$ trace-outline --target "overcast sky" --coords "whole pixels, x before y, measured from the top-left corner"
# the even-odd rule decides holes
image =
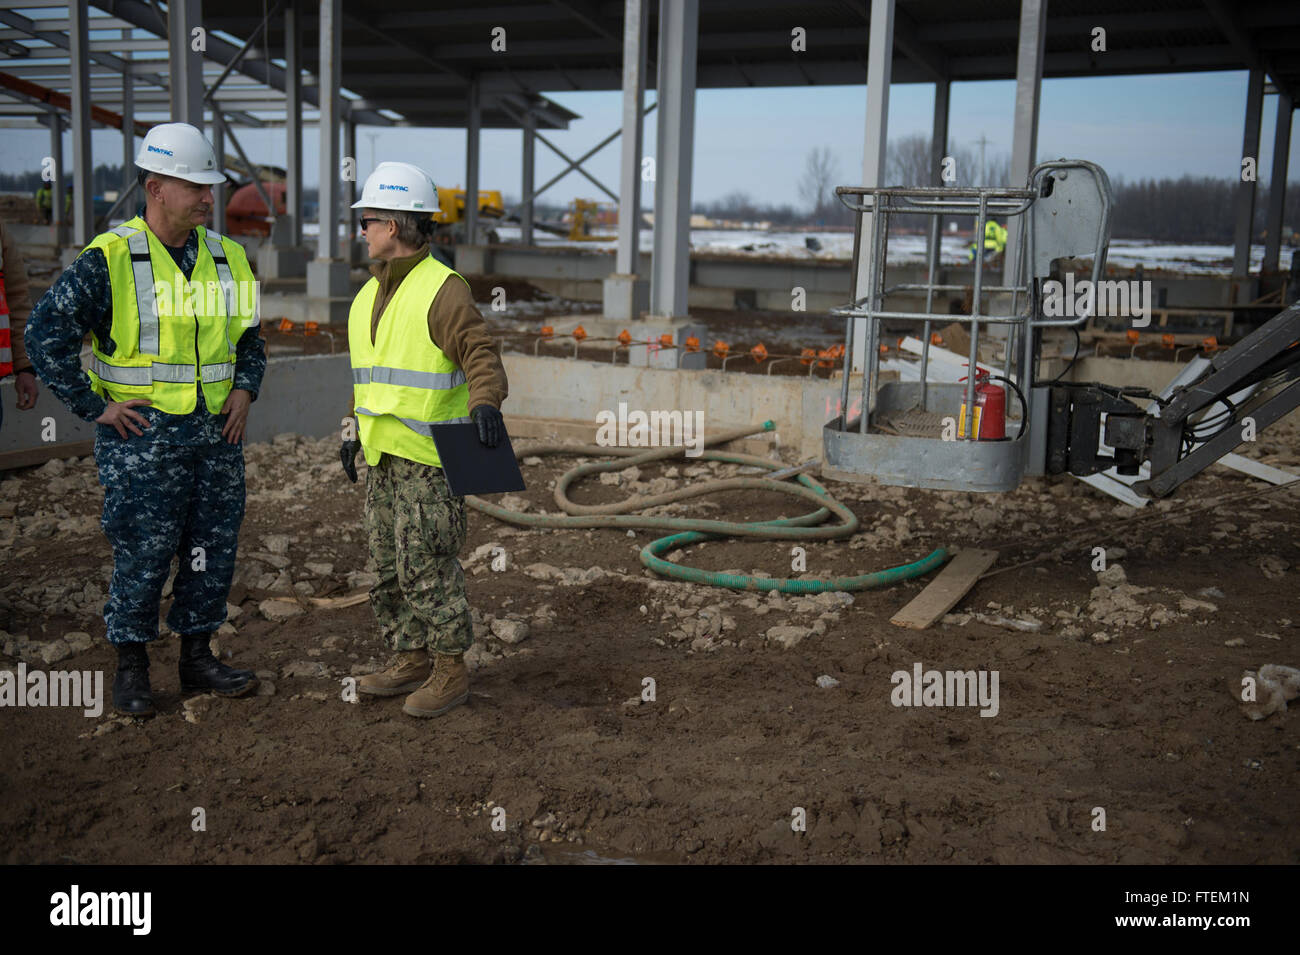
[[[1247,73],[1236,72],[1046,80],[1043,84],[1038,156],[1088,159],[1101,164],[1114,180],[1194,174],[1233,178],[1239,172]],[[830,146],[838,160],[840,184],[856,184],[860,180],[864,138],[865,86],[701,90],[697,93],[693,198],[705,202],[739,189],[763,203],[800,205],[798,187],[807,153],[816,146]],[[464,185],[465,131],[363,127],[358,132],[358,164],[363,178],[377,160],[404,160],[426,167],[439,185]],[[951,96],[950,142],[973,148],[980,136],[987,136],[989,155],[1010,153],[1015,82],[954,83]],[[575,158],[617,128],[621,114],[620,92],[550,93],[549,97],[581,116],[567,130],[544,133]],[[519,131],[483,131],[480,186],[519,196],[522,167]],[[927,84],[902,84],[891,87],[889,136],[929,135],[934,88]],[[7,171],[36,169],[48,151],[48,132],[7,129],[0,133],[0,167]],[[253,160],[283,166],[286,152],[282,130],[236,130]],[[544,195],[544,199],[563,204],[575,197],[606,198],[584,178],[572,172]],[[1270,175],[1276,96],[1266,96],[1258,178],[1265,183]],[[593,174],[617,192],[618,139],[586,164]],[[95,162],[120,162],[122,143],[118,132],[97,129],[92,136]],[[305,184],[315,187],[319,177],[315,129],[304,130]],[[564,166],[557,156],[539,142],[536,174],[539,185]],[[646,120],[646,153],[653,155],[656,113]],[[1300,122],[1293,129],[1290,169],[1297,170]],[[65,133],[65,156],[70,166],[71,146]]]

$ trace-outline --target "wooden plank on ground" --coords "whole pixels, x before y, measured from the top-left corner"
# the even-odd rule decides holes
[[[79,442],[59,443],[46,444],[40,447],[0,453],[0,471],[10,470],[44,463],[50,459],[80,457],[93,453],[94,441],[93,439]]]
[[[1230,453],[1220,458],[1218,463],[1237,471],[1274,485],[1284,485],[1300,480],[1300,476],[1288,471],[1268,465],[1234,453]]]
[[[996,561],[998,554],[995,550],[965,549],[958,553],[929,585],[890,620],[893,624],[912,629],[926,629],[954,607],[969,591],[981,576]]]
[[[1131,489],[1129,482],[1122,480],[1120,476],[1103,472],[1095,474],[1082,476],[1074,475],[1077,479],[1090,485],[1116,499],[1134,508],[1140,508],[1145,506],[1150,500],[1139,495]],[[1133,477],[1133,482],[1138,481],[1140,477]]]

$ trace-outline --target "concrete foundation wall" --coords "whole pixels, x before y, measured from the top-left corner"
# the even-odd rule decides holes
[[[774,420],[779,430],[774,443],[796,446],[802,459],[821,456],[821,429],[838,394],[837,386],[825,380],[707,371],[682,371],[640,368],[558,358],[506,355],[504,360],[511,389],[504,410],[511,432],[527,437],[543,437],[547,432],[541,420],[563,419],[579,427],[568,432],[594,441],[598,411],[618,412],[619,401],[631,410],[701,412],[705,438],[716,431]],[[319,438],[339,432],[350,401],[350,364],[345,355],[271,358],[259,397],[252,407],[246,441],[267,441],[279,433],[293,432]],[[40,451],[52,456],[89,454],[83,443],[94,438],[95,426],[76,419],[44,387],[34,411],[17,413],[11,378],[0,387],[5,417],[0,432],[0,452]],[[42,420],[54,420],[56,442],[41,440]],[[25,459],[16,466],[36,463]]]
[[[833,416],[841,393],[838,380],[702,370],[678,371],[566,359],[508,354],[504,358],[510,389],[504,412],[511,433],[522,438],[545,438],[549,433],[594,442],[599,412],[618,413],[621,401],[629,411],[701,413],[704,438],[719,431],[773,420],[777,426],[777,438],[747,441],[746,449],[755,454],[772,445],[795,449],[799,460],[822,457],[822,427]],[[292,432],[318,438],[339,433],[350,399],[350,368],[348,355],[271,358],[259,399],[252,407],[246,441],[267,441],[279,433]],[[32,451],[41,458],[87,454],[86,442],[94,437],[95,426],[76,419],[43,388],[35,411],[17,412],[12,377],[0,386],[5,419],[0,430],[0,455]],[[1089,358],[1080,362],[1072,378],[1161,390],[1179,367],[1171,363]],[[41,440],[45,419],[53,419],[56,442]],[[855,377],[850,390],[852,401],[860,394],[860,377]],[[5,466],[15,467],[38,463],[26,456]]]
[[[251,407],[246,438],[248,442],[267,441],[279,433],[293,432],[319,438],[341,430],[340,421],[348,411],[351,385],[348,355],[271,358],[258,400]],[[52,443],[41,439],[49,418],[53,421],[55,446],[79,445],[94,438],[97,426],[75,417],[43,386],[34,410],[22,412],[16,411],[13,378],[8,378],[0,389],[0,400],[3,404],[3,423],[0,427],[0,454],[50,448]],[[66,452],[77,455],[89,453],[84,447]]]
[[[773,420],[779,432],[775,443],[796,448],[801,459],[821,456],[821,431],[838,397],[838,386],[826,380],[702,370],[682,371],[639,368],[557,358],[509,355],[504,358],[511,388],[505,407],[508,422],[512,412],[539,418],[555,418],[589,423],[594,437],[597,414],[603,410],[618,414],[620,401],[631,410],[701,412],[705,438],[718,431]]]

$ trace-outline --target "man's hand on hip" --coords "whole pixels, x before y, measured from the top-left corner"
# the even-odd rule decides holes
[[[144,433],[139,428],[149,428],[149,423],[140,413],[130,410],[136,406],[152,404],[151,400],[141,398],[120,402],[109,402],[104,411],[95,421],[113,427],[124,440],[128,438],[127,429],[134,435],[140,436]]]
[[[480,442],[490,448],[497,447],[504,432],[504,425],[503,418],[499,410],[489,405],[484,404],[475,407],[470,413],[471,417],[477,425]]]
[[[222,435],[227,439],[228,443],[236,444],[242,441],[251,402],[251,393],[243,389],[232,389],[220,411],[221,414],[227,414],[228,418],[222,430]]]
[[[16,374],[15,386],[17,397],[16,406],[18,410],[28,410],[34,407],[39,391],[35,376],[31,371],[23,371]]]

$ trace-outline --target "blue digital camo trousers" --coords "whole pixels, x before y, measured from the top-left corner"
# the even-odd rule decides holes
[[[370,592],[370,600],[385,643],[391,650],[406,651],[424,648],[440,654],[459,654],[468,650],[474,638],[463,570],[457,558],[467,536],[467,510],[463,496],[452,496],[441,469],[385,453],[375,467],[368,469],[365,513],[370,552],[379,580]]]
[[[147,441],[135,436],[125,441],[104,425],[96,431],[95,456],[105,493],[102,527],[113,549],[114,567],[105,613],[108,640],[114,645],[157,640],[161,593],[169,574],[173,555],[179,555],[179,569],[173,585],[174,602],[166,624],[181,636],[214,632],[226,620],[226,604],[235,565],[238,533],[245,510],[243,443],[181,446]]]

